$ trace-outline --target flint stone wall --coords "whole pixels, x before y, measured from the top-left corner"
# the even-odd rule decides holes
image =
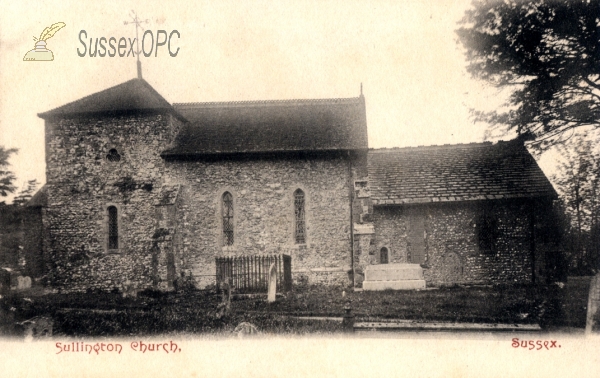
[[[168,175],[171,181],[181,185],[181,210],[178,214],[183,248],[183,265],[199,288],[215,284],[215,257],[272,254],[289,254],[292,258],[292,277],[296,284],[311,283],[349,284],[348,272],[351,265],[349,159],[337,157],[284,158],[262,158],[209,161],[168,161]],[[296,244],[294,237],[294,192],[299,188],[305,193],[306,244]],[[222,195],[227,191],[232,194],[234,206],[234,245],[226,246],[223,239],[221,210],[222,206]]]
[[[379,250],[383,247],[388,247],[390,263],[410,263],[410,253],[411,249],[408,231],[410,224],[410,214],[417,212],[425,215],[425,254],[424,273],[427,284],[434,286],[462,283],[523,283],[532,281],[532,249],[534,245],[536,249],[536,260],[543,261],[541,251],[549,249],[540,243],[532,244],[531,205],[525,201],[503,201],[494,206],[497,217],[498,234],[495,251],[480,250],[478,239],[477,224],[482,203],[470,203],[435,205],[426,205],[411,207],[375,206],[373,217],[376,231],[372,252],[371,263],[379,263]]]
[[[348,283],[351,251],[350,228],[350,158],[342,156],[295,158],[266,158],[208,161],[164,161],[159,154],[171,141],[180,125],[172,116],[163,114],[84,117],[46,121],[48,206],[45,210],[46,235],[44,248],[48,251],[51,284],[66,291],[121,289],[127,280],[138,289],[150,288],[171,289],[173,280],[181,276],[191,277],[199,288],[215,283],[215,257],[285,253],[292,256],[292,276],[297,281],[315,283]],[[234,200],[235,244],[225,247],[222,239],[221,196],[226,191],[232,192]],[[305,192],[307,241],[304,245],[295,245],[293,192],[300,188]],[[108,250],[107,206],[116,206],[119,214],[119,250]],[[160,189],[179,185],[177,204],[155,206],[165,199]],[[106,157],[111,149],[117,149],[121,161],[112,162]]]
[[[169,114],[132,115],[87,117],[51,120],[46,120],[46,162],[48,207],[45,211],[44,222],[47,227],[44,247],[48,254],[51,284],[66,291],[82,291],[88,289],[109,290],[119,288],[128,280],[139,289],[152,287],[158,281],[158,288],[166,289],[166,255],[163,250],[154,257],[151,251],[155,231],[157,227],[154,203],[159,201],[160,189],[163,184],[165,163],[159,155],[160,151],[169,144],[179,123]],[[107,214],[106,207],[112,204],[118,208],[119,224],[119,250],[107,251]],[[106,157],[110,149],[117,149],[121,161],[111,163]],[[163,236],[164,241],[174,236]]]

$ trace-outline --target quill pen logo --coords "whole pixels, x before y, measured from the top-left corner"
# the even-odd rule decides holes
[[[27,52],[23,59],[25,61],[53,61],[54,57],[52,51],[46,48],[47,43],[45,42],[49,39],[57,32],[61,29],[67,25],[63,22],[53,23],[50,27],[46,27],[41,34],[39,38],[34,37],[34,41],[36,41],[34,49]]]

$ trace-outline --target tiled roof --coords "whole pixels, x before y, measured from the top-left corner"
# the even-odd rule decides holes
[[[161,154],[165,157],[177,157],[220,154],[277,152],[288,151],[318,151],[368,149],[364,96],[355,98],[307,100],[251,101],[246,102],[200,103],[173,104],[175,108],[190,122],[183,126],[174,144]]]
[[[136,78],[88,96],[46,112],[37,115],[44,119],[67,116],[103,113],[113,113],[133,111],[167,111],[181,117],[167,101],[153,88],[143,79]]]
[[[27,207],[46,207],[47,205],[47,186],[45,185],[39,189],[25,205]]]
[[[524,145],[521,140],[516,139],[508,142],[468,144],[405,148],[370,150],[368,156],[368,169],[371,195],[374,205],[385,205],[513,198],[556,196],[555,190]]]

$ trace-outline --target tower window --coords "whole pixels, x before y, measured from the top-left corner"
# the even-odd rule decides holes
[[[118,218],[118,209],[114,206],[110,206],[107,208],[108,214],[108,250],[114,250],[119,248],[119,241]]]

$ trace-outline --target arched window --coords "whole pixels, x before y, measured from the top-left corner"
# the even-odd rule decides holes
[[[223,242],[225,246],[230,246],[234,244],[234,240],[233,209],[233,198],[230,192],[225,192],[222,197],[222,211],[223,233]]]
[[[295,222],[295,228],[294,235],[296,244],[306,244],[306,234],[305,211],[305,195],[303,191],[298,188],[294,193],[294,200]]]
[[[108,216],[108,250],[115,250],[119,248],[119,240],[118,217],[118,209],[114,206],[110,206],[107,208]]]
[[[388,248],[384,247],[383,246],[380,250],[380,264],[388,264],[389,262],[389,252]]]

